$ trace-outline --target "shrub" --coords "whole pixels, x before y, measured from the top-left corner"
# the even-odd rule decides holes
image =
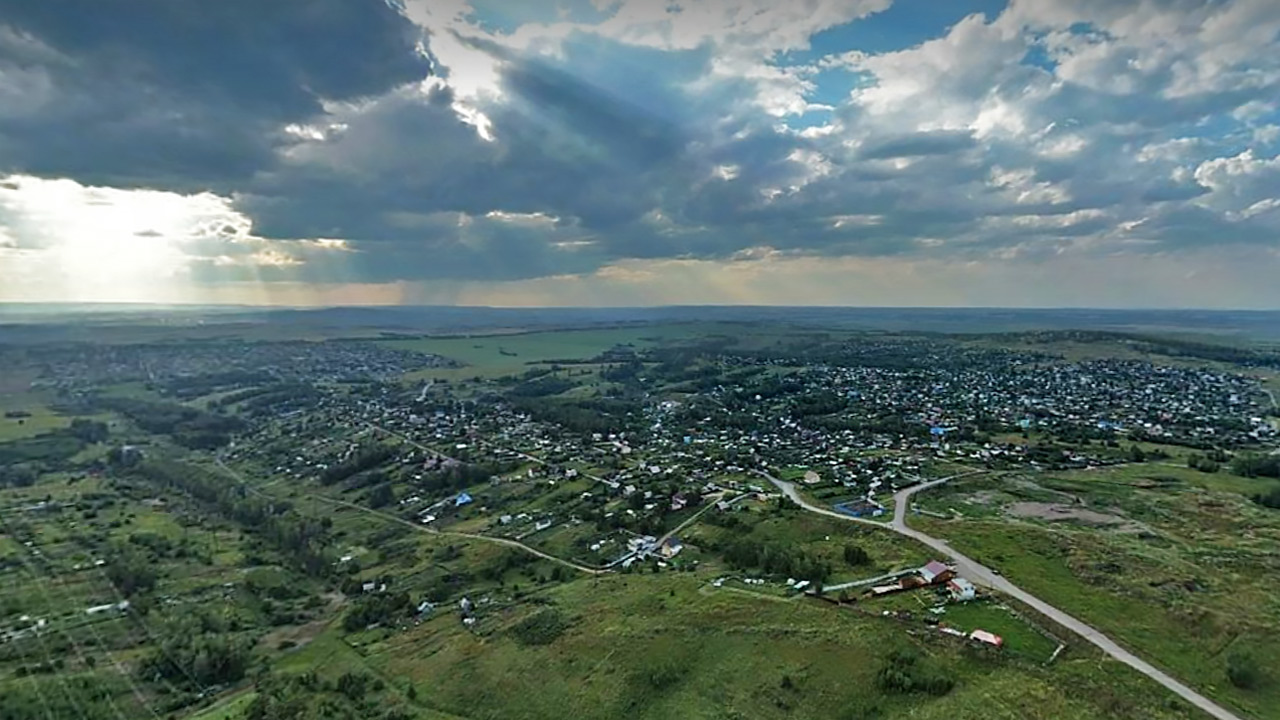
[[[1229,655],[1227,661],[1227,676],[1231,683],[1236,687],[1241,689],[1250,690],[1258,688],[1263,682],[1262,671],[1255,657],[1246,651],[1236,650]]]
[[[922,661],[917,653],[908,649],[900,649],[892,652],[877,674],[877,686],[886,693],[906,694],[921,693],[937,696],[947,695],[954,686],[954,680],[939,670],[930,667]]]
[[[537,646],[550,644],[560,637],[571,625],[560,611],[554,608],[547,608],[535,613],[515,624],[509,631],[513,637],[519,644],[527,646]]]

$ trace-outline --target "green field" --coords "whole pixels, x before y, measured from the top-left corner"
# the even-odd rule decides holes
[[[1275,548],[1280,535],[1280,517],[1273,511],[1259,507],[1240,495],[1272,486],[1276,483],[1155,465],[962,482],[925,501],[932,508],[960,508],[966,519],[946,521],[917,516],[912,524],[933,535],[950,539],[959,550],[1001,571],[1019,586],[1093,625],[1183,679],[1194,680],[1211,695],[1260,717],[1280,718],[1280,677],[1270,675],[1254,689],[1237,688],[1225,672],[1232,654],[1250,655],[1263,669],[1280,665],[1280,611],[1270,577],[1278,569]],[[1099,523],[1067,517],[1051,520],[1009,514],[1016,502],[1054,503],[1083,508],[1123,520]],[[980,513],[962,501],[968,496],[981,498]],[[1083,504],[1066,503],[1063,497],[1079,498]]]
[[[252,692],[239,692],[190,717],[190,720],[239,720],[244,717],[244,713],[257,695]]]
[[[653,325],[619,328],[547,331],[387,340],[378,341],[386,346],[437,354],[465,365],[457,369],[432,369],[410,374],[407,379],[444,378],[455,380],[476,377],[489,378],[522,373],[531,367],[557,360],[586,360],[617,346],[631,346],[637,349],[682,342],[713,335],[733,337],[749,344],[750,339],[760,342],[777,337],[771,334],[761,337],[752,334],[744,341],[742,326],[728,324],[689,323],[666,325]]]
[[[1046,662],[1057,648],[1057,643],[1036,630],[1024,620],[1014,615],[1008,609],[991,602],[973,601],[967,603],[949,604],[939,619],[944,625],[966,632],[980,629],[992,632],[1003,638],[1005,651],[1039,662]],[[1074,637],[1069,639],[1073,642],[1077,641]]]
[[[0,442],[30,437],[49,431],[67,427],[72,419],[53,412],[47,405],[53,400],[52,392],[32,388],[32,383],[38,376],[34,371],[19,369],[7,369],[0,381]],[[3,416],[12,412],[27,413],[30,417],[15,418]]]
[[[558,331],[414,339],[380,341],[390,347],[437,354],[461,363],[464,367],[457,369],[432,369],[413,374],[409,377],[457,379],[475,377],[494,377],[521,373],[533,366],[553,360],[586,360],[618,345],[650,346],[660,338],[685,337],[685,333],[677,327],[645,327],[623,329]]]
[[[700,593],[698,576],[669,574],[639,578],[620,576],[571,582],[539,595],[568,619],[568,629],[547,645],[528,645],[512,635],[512,628],[536,609],[517,610],[469,633],[452,615],[441,616],[362,651],[373,671],[419,688],[419,700],[428,707],[473,718],[951,718],[955,717],[1032,718],[1189,717],[1165,704],[1164,695],[1115,665],[1084,654],[1048,668],[1007,655],[1004,659],[938,633],[914,639],[892,620],[872,618],[817,602],[772,602],[727,592]],[[893,651],[911,648],[926,666],[955,680],[955,688],[944,698],[879,690],[876,676]]]
[[[9,404],[10,409],[30,413],[30,417],[20,418],[0,417],[0,441],[5,441],[31,437],[54,430],[63,429],[70,425],[71,418],[55,413],[43,405],[16,402]]]

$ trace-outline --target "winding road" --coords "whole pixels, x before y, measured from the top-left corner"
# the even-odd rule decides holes
[[[763,471],[755,471],[779,489],[787,497],[805,510],[819,514],[893,531],[913,539],[948,557],[954,564],[958,573],[975,583],[998,591],[1018,600],[1080,636],[1113,658],[1135,669],[1176,694],[1189,703],[1220,720],[1244,720],[1240,716],[1219,705],[1128,651],[1096,629],[1018,587],[995,571],[951,548],[947,542],[911,528],[906,524],[906,512],[914,495],[960,477],[981,473],[977,471],[926,482],[898,491],[895,495],[895,512],[891,525],[851,516],[811,504],[801,496],[792,483],[780,480]]]

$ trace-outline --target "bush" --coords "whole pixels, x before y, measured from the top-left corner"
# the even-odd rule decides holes
[[[157,580],[157,574],[152,563],[132,548],[120,548],[115,551],[115,556],[108,564],[105,570],[109,580],[122,595],[131,597],[138,593],[153,589]]]
[[[867,564],[871,561],[867,552],[860,546],[850,544],[845,546],[843,553],[845,562],[852,566],[859,566]]]
[[[343,629],[348,632],[355,632],[376,624],[391,622],[408,617],[412,604],[407,593],[378,593],[358,597],[351,609],[343,619]]]
[[[1227,661],[1227,677],[1236,688],[1251,690],[1258,688],[1263,682],[1263,676],[1262,671],[1256,659],[1252,654],[1245,651],[1236,650],[1229,655]]]
[[[1230,465],[1233,473],[1247,477],[1261,477],[1280,478],[1280,456],[1274,455],[1243,455],[1236,458]]]
[[[937,669],[928,667],[914,651],[899,649],[892,652],[877,674],[877,686],[886,693],[906,694],[921,693],[937,696],[947,695],[954,686],[954,680]]]
[[[657,662],[640,672],[645,684],[652,690],[663,690],[674,686],[684,675],[684,669],[671,660]]]
[[[1276,488],[1267,493],[1255,495],[1253,501],[1262,506],[1274,509],[1280,509],[1280,488]]]
[[[547,608],[528,617],[515,624],[509,631],[516,641],[521,645],[530,646],[549,645],[560,637],[571,625],[558,609],[552,608]]]

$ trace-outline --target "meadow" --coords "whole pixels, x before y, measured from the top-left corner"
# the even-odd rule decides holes
[[[948,538],[961,552],[1000,570],[1017,585],[1091,624],[1182,678],[1196,678],[1210,695],[1258,717],[1280,718],[1280,680],[1271,669],[1280,665],[1280,614],[1272,578],[1280,566],[1275,549],[1280,538],[1280,514],[1249,501],[1246,496],[1276,485],[1276,481],[1210,474],[1163,464],[1145,464],[1098,470],[968,479],[920,499],[923,506],[943,513],[960,512],[960,519],[913,518],[912,524],[935,536]],[[1253,687],[1241,687],[1228,676],[1228,667],[1243,661],[1262,669],[1263,678]],[[1066,509],[1047,518],[1012,513],[1019,503],[1053,504]],[[1074,518],[1069,511],[1077,508],[1098,514]]]
[[[1189,717],[1184,711],[1112,664],[1084,654],[1050,667],[1009,657],[997,657],[968,643],[934,633],[916,636],[894,621],[843,611],[818,601],[776,602],[723,591],[703,592],[705,580],[697,574],[677,573],[642,577],[620,576],[576,580],[538,593],[536,606],[515,608],[476,631],[464,629],[454,614],[442,615],[359,652],[365,665],[402,688],[417,687],[418,703],[431,709],[476,718],[933,718],[973,717],[1020,718]],[[955,685],[944,697],[886,689],[879,677],[896,653],[917,656],[916,667],[950,679]],[[546,642],[529,643],[516,630],[531,615],[551,611],[565,618],[562,631]],[[343,665],[359,661],[335,654]]]
[[[699,326],[672,325],[625,328],[521,332],[475,335],[382,340],[378,342],[389,347],[435,354],[454,360],[462,364],[461,368],[432,368],[408,374],[406,380],[433,379],[461,380],[474,377],[489,378],[521,374],[531,368],[553,363],[557,360],[581,361],[593,358],[617,346],[631,346],[637,349],[697,336]]]

